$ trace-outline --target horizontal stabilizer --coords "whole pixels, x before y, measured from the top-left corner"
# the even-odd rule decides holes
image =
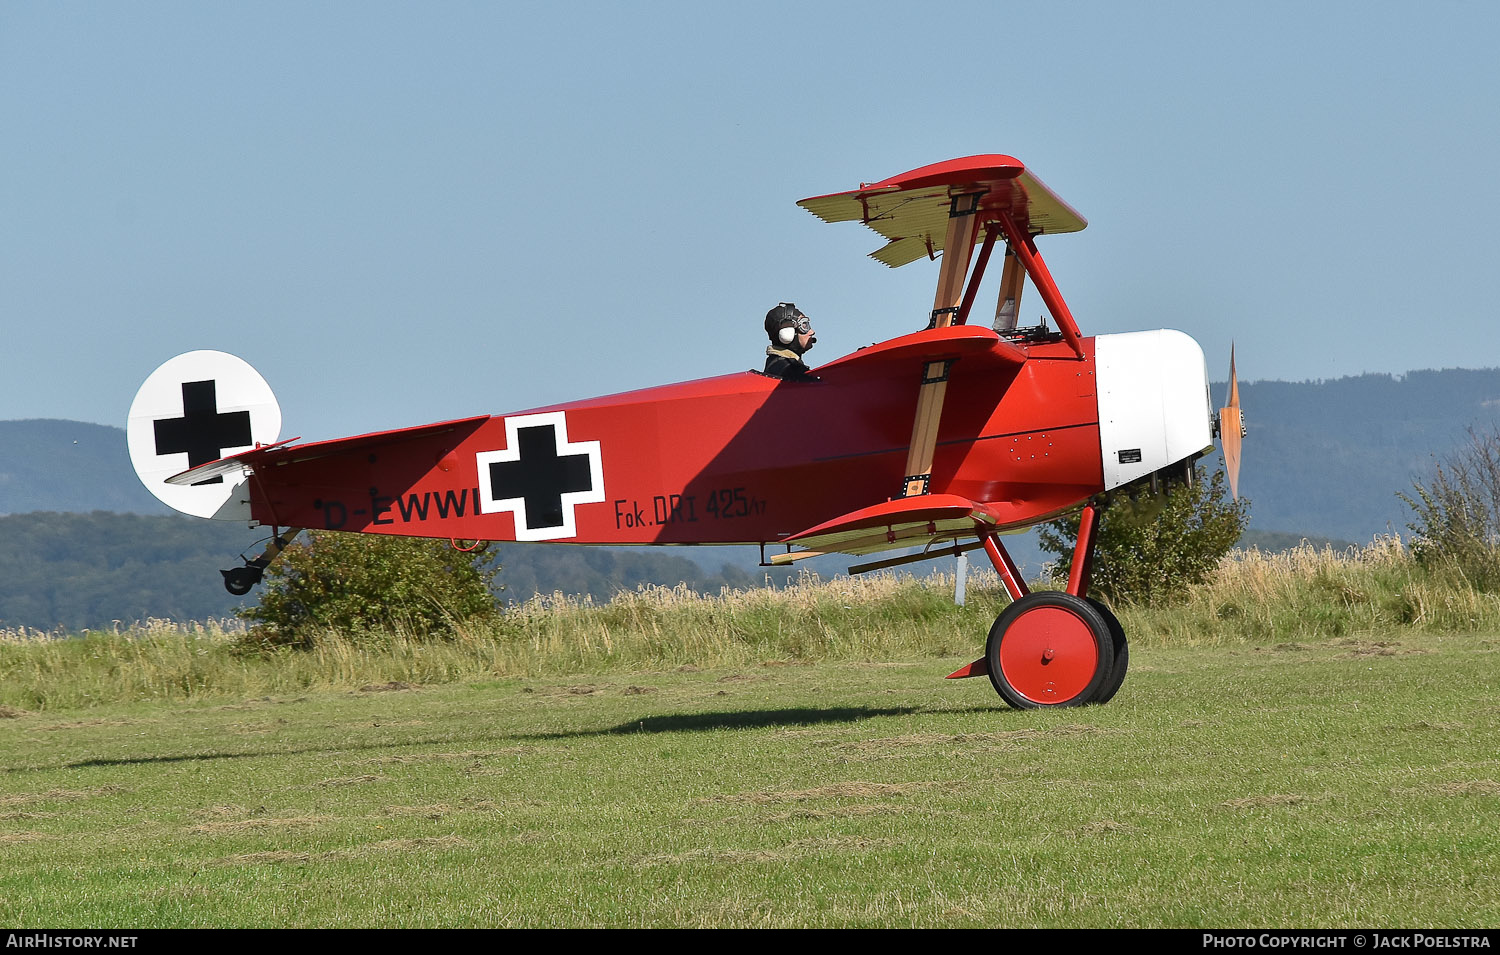
[[[376,447],[449,432],[463,432],[463,438],[490,418],[489,414],[414,427],[291,446],[285,441],[243,452],[179,473],[167,479],[167,483],[190,485],[214,476],[238,472],[242,468],[257,469],[314,460],[320,458],[371,449]]]
[[[239,478],[247,468],[253,468],[256,462],[262,460],[272,451],[284,447],[299,439],[291,438],[225,457],[187,470],[166,478],[164,483],[177,486],[189,486],[228,476]]]

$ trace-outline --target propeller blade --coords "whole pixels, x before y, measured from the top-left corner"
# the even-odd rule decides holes
[[[1228,404],[1219,411],[1220,440],[1233,500],[1238,500],[1237,488],[1241,458],[1241,448],[1244,432],[1242,420],[1233,346],[1232,344],[1229,380],[1229,391]]]

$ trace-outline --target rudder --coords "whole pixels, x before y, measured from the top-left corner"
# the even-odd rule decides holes
[[[188,469],[277,440],[281,426],[281,412],[269,385],[252,366],[235,356],[220,351],[202,350],[178,355],[158,367],[141,386],[132,402],[127,423],[127,439],[133,467],[145,487],[162,502],[179,511],[203,518],[250,521],[249,495],[237,492],[245,484],[244,476],[215,478],[189,486],[169,485],[165,479]]]

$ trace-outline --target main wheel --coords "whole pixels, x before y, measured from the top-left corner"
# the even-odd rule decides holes
[[[1113,674],[1114,641],[1108,621],[1091,602],[1064,592],[1036,591],[1012,603],[994,622],[987,641],[986,656],[990,678],[998,694],[1011,706],[1024,709],[1092,703]]]
[[[1118,692],[1125,678],[1129,662],[1128,642],[1122,626],[1111,610],[1102,603],[1089,597],[1088,601],[1099,612],[1109,626],[1113,642],[1114,660],[1110,674],[1092,701],[1101,704],[1108,702]]]

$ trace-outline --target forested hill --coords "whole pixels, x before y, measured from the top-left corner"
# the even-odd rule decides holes
[[[1492,430],[1500,425],[1500,369],[1468,370],[1416,371],[1401,377],[1375,374],[1313,382],[1256,381],[1240,385],[1246,424],[1241,492],[1252,500],[1251,528],[1367,541],[1376,533],[1405,532],[1411,511],[1395,496],[1431,472],[1435,458],[1449,453],[1468,439],[1467,429]],[[1212,393],[1216,405],[1224,400],[1225,386],[1216,383]]]
[[[129,458],[125,433],[122,428],[58,419],[0,420],[0,515],[40,511],[86,512],[100,510],[146,514],[172,513],[146,490],[135,476]]]
[[[254,538],[242,525],[176,516],[152,516],[98,511],[87,514],[40,512],[0,517],[0,628],[30,627],[47,630],[61,625],[71,630],[109,628],[117,621],[126,625],[152,617],[179,620],[203,620],[228,616],[240,602],[225,591],[215,569],[236,566],[235,556]]]
[[[254,602],[257,591],[242,600],[225,592],[217,569],[236,566],[242,550],[253,556],[260,548],[250,546],[269,532],[247,530],[244,525],[172,515],[150,516],[97,511],[87,514],[40,512],[0,517],[0,629],[29,628],[102,629],[156,617],[180,621],[227,617],[246,600]],[[756,581],[745,570],[727,566],[715,573],[669,549],[627,552],[607,549],[505,543],[494,546],[502,568],[496,582],[504,587],[501,598],[526,600],[539,591],[590,595],[602,600],[645,583],[685,584],[699,591],[716,592],[723,586],[745,588]]]

